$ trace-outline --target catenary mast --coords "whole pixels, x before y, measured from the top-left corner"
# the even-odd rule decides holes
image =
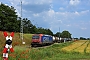
[[[21,22],[20,33],[20,38],[22,41],[22,45],[24,43],[23,40],[23,24],[22,13],[22,0],[21,3]]]

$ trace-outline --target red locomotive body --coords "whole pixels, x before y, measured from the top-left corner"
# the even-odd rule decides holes
[[[45,45],[52,44],[53,43],[53,39],[51,35],[39,34],[34,34],[32,37],[32,39],[31,46],[42,45],[40,46]]]
[[[42,44],[41,39],[42,34],[34,34],[32,37],[32,41],[31,45],[32,45],[39,44],[37,45]]]

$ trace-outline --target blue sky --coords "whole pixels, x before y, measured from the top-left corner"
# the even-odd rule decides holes
[[[48,28],[55,33],[59,31],[59,26],[60,28],[60,32],[65,31],[63,30],[68,30],[72,35],[72,37],[90,37],[90,26],[89,28],[90,24],[90,0],[22,0],[22,16],[23,18],[27,18],[34,24],[38,27]],[[20,16],[20,0],[0,0],[0,2],[1,2],[5,4],[10,6],[14,6],[14,8],[15,8],[18,15]]]

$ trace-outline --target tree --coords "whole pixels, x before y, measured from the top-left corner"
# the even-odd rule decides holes
[[[82,37],[80,37],[80,40],[86,40],[86,38]]]
[[[35,34],[37,33],[37,29],[35,25],[33,25],[30,30],[30,33]]]
[[[61,33],[59,32],[58,31],[55,35],[55,36],[60,37],[61,37]]]
[[[53,32],[49,29],[47,29],[47,34],[52,35],[53,35]]]
[[[12,7],[10,7],[1,3],[0,8],[0,30],[6,31],[4,30],[9,31],[17,31],[18,26],[17,21],[18,23],[17,18],[17,17],[14,7],[10,6]]]
[[[53,32],[49,29],[47,29],[40,27],[37,28],[37,33],[45,34],[52,35],[53,35]]]
[[[31,31],[31,29],[33,26],[31,22],[31,21],[26,18],[24,18],[23,21],[23,27],[24,33],[30,33]]]
[[[62,38],[71,38],[71,33],[70,35],[69,31],[66,31],[66,30],[62,32],[61,35]]]

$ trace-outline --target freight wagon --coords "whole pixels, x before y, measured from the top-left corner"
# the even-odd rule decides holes
[[[53,36],[53,42],[56,43],[60,43],[61,39],[61,38]]]
[[[53,42],[53,37],[51,35],[39,34],[34,34],[32,37],[32,39],[31,46],[42,45],[52,44]]]

